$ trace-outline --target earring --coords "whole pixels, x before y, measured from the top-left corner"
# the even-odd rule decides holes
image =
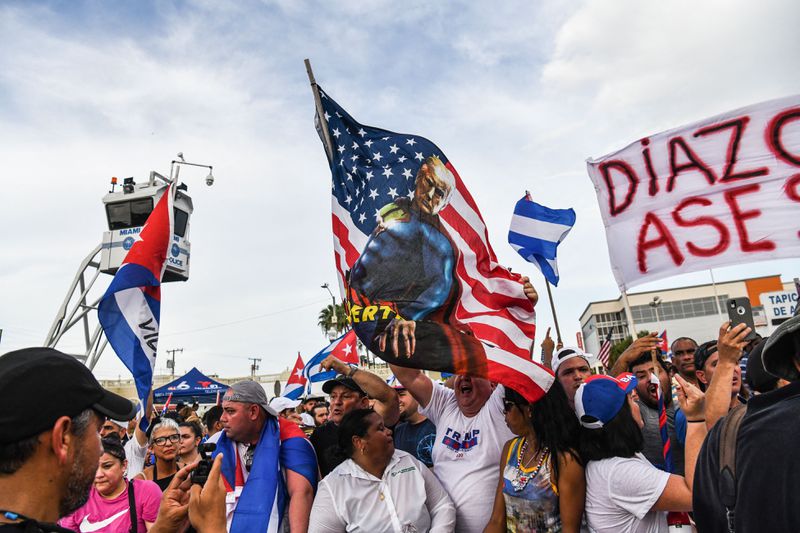
[[[362,447],[360,450],[361,454],[364,455],[365,453],[365,448]]]

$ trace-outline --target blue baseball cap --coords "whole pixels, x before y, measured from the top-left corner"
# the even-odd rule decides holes
[[[575,396],[575,409],[581,426],[591,429],[599,429],[612,420],[619,412],[626,400],[627,395],[633,391],[637,384],[637,379],[633,374],[626,372],[616,378],[605,375],[593,375],[586,379],[577,390]]]

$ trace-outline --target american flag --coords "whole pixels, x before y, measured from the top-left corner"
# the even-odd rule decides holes
[[[440,149],[430,141],[417,135],[401,134],[360,124],[319,88],[323,117],[317,116],[317,125],[329,156],[332,175],[332,217],[335,263],[343,293],[346,288],[347,274],[356,262],[371,233],[382,220],[381,209],[403,197],[413,199],[417,172],[428,157],[437,156],[455,178],[455,186],[447,206],[438,213],[438,217],[457,251],[455,263],[455,283],[459,293],[453,315],[460,325],[483,343],[488,365],[488,378],[512,387],[532,401],[543,395],[553,381],[553,375],[546,369],[530,360],[529,350],[535,335],[535,314],[532,304],[524,295],[519,275],[498,264],[488,238],[487,229],[474,200],[455,170]]]
[[[597,356],[598,360],[607,368],[608,367],[611,349],[611,340],[613,329],[608,331],[608,333],[602,345],[601,346]]]

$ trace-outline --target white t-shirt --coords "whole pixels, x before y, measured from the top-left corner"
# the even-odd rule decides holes
[[[465,533],[482,532],[490,519],[500,472],[499,465],[504,444],[515,436],[507,427],[503,410],[504,387],[498,385],[477,416],[467,417],[459,410],[454,391],[438,384],[433,384],[432,396],[428,405],[420,411],[436,425],[436,439],[432,450],[433,470],[456,506],[457,518],[456,530]]]
[[[455,526],[455,510],[451,500],[439,482],[426,466],[411,455],[401,450],[396,450],[380,479],[365,471],[352,460],[348,459],[337,467],[320,482],[310,516],[309,533],[359,532],[368,533],[403,533],[412,531],[438,533],[452,533]]]
[[[144,470],[144,463],[147,451],[147,444],[142,446],[138,442],[135,435],[129,439],[124,446],[125,455],[128,462],[127,473],[128,478],[131,479]]]
[[[590,530],[596,533],[610,532],[617,533],[667,533],[667,511],[650,511],[667,485],[670,474],[654,468],[640,452],[630,458],[618,457],[589,462],[585,469],[586,483],[585,514]]]

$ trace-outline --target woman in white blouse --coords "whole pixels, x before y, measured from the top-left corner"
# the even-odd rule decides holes
[[[385,427],[381,416],[369,409],[359,409],[346,414],[339,426],[339,452],[348,458],[320,482],[311,512],[309,531],[313,533],[343,532],[396,533],[427,532],[453,532],[455,524],[455,508],[450,498],[430,470],[411,455],[394,448],[391,430]]]

